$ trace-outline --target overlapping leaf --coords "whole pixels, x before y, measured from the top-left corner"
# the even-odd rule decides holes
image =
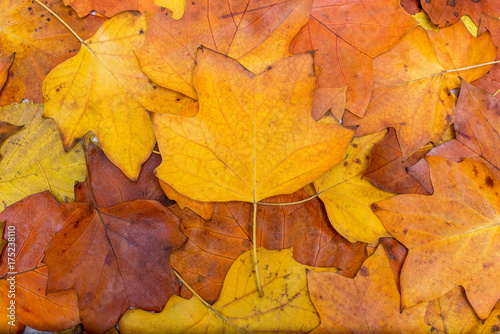
[[[131,179],[136,181],[141,166],[149,156],[155,145],[154,134],[147,111],[166,112],[177,113],[193,101],[179,94],[162,88],[151,82],[142,71],[134,52],[142,46],[145,40],[146,24],[145,17],[137,12],[125,12],[114,17],[105,23],[93,37],[85,42],[76,56],[59,65],[47,76],[43,87],[45,102],[44,116],[54,118],[59,128],[65,149],[69,149],[83,136],[90,131],[95,133],[107,157]]]
[[[51,119],[42,119],[43,105],[35,105],[31,103],[15,104],[0,109],[0,120],[23,127],[7,139],[0,148],[0,212],[6,207],[29,195],[49,189],[57,200],[63,202],[74,200],[73,188],[76,181],[83,181],[85,177],[85,161],[82,148],[80,144],[76,146],[69,152],[65,152],[57,132],[57,128]]]
[[[402,306],[408,307],[421,302],[435,299],[459,285],[464,287],[469,300],[480,318],[485,320],[500,297],[500,287],[497,283],[500,279],[498,266],[500,262],[499,221],[500,182],[484,164],[468,159],[459,164],[440,158],[431,156],[426,158],[431,170],[431,178],[434,189],[433,196],[415,195],[402,195],[374,204],[374,210],[390,233],[410,250],[401,274]]]
[[[497,2],[494,0],[468,0],[460,1],[438,0],[426,0],[421,2],[423,8],[429,15],[432,20],[437,26],[442,27],[452,24],[459,20],[461,16],[466,15],[470,16],[476,24],[478,24],[482,13],[486,13],[492,16],[500,17],[500,9]]]
[[[80,322],[76,294],[71,290],[54,293],[46,294],[47,268],[42,262],[48,243],[55,234],[66,226],[74,224],[80,219],[88,215],[89,205],[82,203],[57,203],[48,191],[30,196],[6,209],[0,215],[0,221],[6,221],[6,228],[3,234],[5,239],[12,243],[2,255],[0,270],[0,293],[5,301],[10,301],[9,295],[15,295],[16,318],[22,323],[32,328],[44,331],[54,331],[63,330],[74,326]],[[10,292],[10,283],[7,278],[15,278],[15,292]]]
[[[0,93],[0,107],[16,102],[20,102],[24,99],[28,99],[37,103],[42,103],[42,83],[46,75],[58,64],[76,54],[80,43],[70,31],[45,9],[32,0],[4,0],[2,4],[2,10],[0,14],[0,58],[8,57],[15,53],[15,60],[11,68],[11,73],[16,73],[9,78],[4,88]],[[78,18],[72,9],[64,6],[62,0],[48,0],[43,3],[53,10],[83,38],[89,38],[105,20],[105,19],[92,16],[82,19]]]
[[[441,29],[437,32],[416,28],[402,39],[394,48],[375,59],[373,65],[374,76],[373,93],[365,115],[362,119],[353,119],[345,120],[345,124],[359,124],[357,135],[364,135],[378,131],[387,127],[393,127],[396,131],[404,160],[430,141],[436,143],[454,119],[454,102],[450,89],[460,87],[458,75],[467,81],[475,80],[487,72],[491,66],[482,66],[458,72],[446,72],[483,63],[494,60],[496,49],[492,44],[490,35],[485,34],[475,39],[467,30],[462,22],[458,22],[452,26]]]
[[[14,60],[14,54],[11,54],[13,55],[0,59],[0,90],[2,89],[8,76],[9,70]]]
[[[154,0],[123,0],[119,1],[101,0],[98,1],[94,0],[63,0],[66,6],[71,6],[81,18],[87,15],[93,10],[105,16],[110,17],[123,11],[136,10],[143,13],[148,12],[162,12],[161,7],[155,4]]]
[[[212,216],[214,209],[214,202],[203,202],[194,200],[178,192],[171,186],[165,182],[159,179],[160,186],[168,197],[169,198],[177,202],[177,203],[181,209],[188,208],[206,220],[210,220]]]
[[[295,38],[290,47],[292,53],[299,53],[311,50],[317,50],[315,54],[315,61],[322,69],[318,79],[318,87],[323,88],[342,87],[348,85],[347,96],[347,109],[359,116],[363,116],[369,101],[372,87],[372,59],[388,50],[398,42],[400,38],[416,26],[417,22],[399,6],[399,0],[381,0],[377,1],[367,0],[360,1],[328,0],[314,1],[310,19],[308,23]],[[325,99],[324,95],[329,95],[330,91],[322,91],[318,90],[315,95],[315,99]],[[314,115],[319,115],[328,109],[322,110],[319,105]]]
[[[273,65],[271,69],[259,75],[251,73],[234,60],[208,49],[199,49],[194,76],[194,82],[199,94],[200,106],[199,114],[192,118],[178,116],[153,114],[152,118],[163,162],[157,170],[157,176],[183,194],[200,201],[226,201],[235,200],[253,202],[278,194],[294,192],[321,175],[338,162],[352,136],[352,131],[335,124],[317,124],[310,116],[312,94],[316,78],[311,53],[286,58]],[[310,156],[318,157],[311,161]]]
[[[306,271],[304,267],[293,260],[291,249],[286,249],[271,251],[259,248],[259,263],[263,269],[260,274],[264,292],[264,297],[260,298],[256,289],[251,251],[241,255],[228,272],[219,300],[209,309],[193,297],[191,300],[184,300],[174,296],[161,314],[152,314],[139,310],[128,310],[119,323],[120,331],[125,334],[138,333],[179,332],[196,334],[201,333],[211,333],[270,332],[307,333],[319,325],[320,320],[311,302],[307,288]],[[227,321],[222,320],[213,310],[224,317]]]
[[[489,72],[485,75],[472,83],[480,88],[485,90],[491,94],[497,94],[500,89],[500,68],[498,64],[495,64]],[[500,46],[500,19],[484,14],[481,17],[481,22],[478,30],[478,34],[481,35],[487,31],[491,34],[494,46]],[[497,48],[497,54],[495,60],[500,60],[500,52]]]
[[[194,290],[207,301],[212,302],[218,298],[227,270],[241,254],[252,248],[252,220],[253,208],[251,204],[240,202],[216,203],[212,219],[207,221],[188,210],[183,210],[181,230],[190,240],[182,247],[171,255],[171,264]],[[341,269],[344,276],[353,277],[367,256],[364,243],[352,244],[339,235],[331,226],[319,200],[314,199],[302,204],[287,206],[259,206],[257,212],[257,246],[269,249],[279,249],[293,247],[293,258],[300,263],[315,267],[336,267]],[[293,194],[277,196],[265,200],[266,203],[287,203],[304,200],[309,197],[302,189]],[[182,296],[191,296],[184,286]]]
[[[255,1],[230,0],[226,2],[187,1],[184,18],[178,21],[161,14],[148,16],[148,31],[146,44],[137,54],[144,72],[157,83],[172,90],[180,92],[194,99],[198,98],[193,82],[193,69],[195,65],[196,51],[201,44],[237,60],[250,71],[258,74],[280,59],[289,55],[288,46],[293,37],[308,21],[312,0],[301,0],[281,1],[273,0]]]

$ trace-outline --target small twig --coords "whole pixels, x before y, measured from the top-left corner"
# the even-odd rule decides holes
[[[38,160],[36,162],[44,177],[47,184],[48,189],[51,193],[52,192],[51,189],[50,184],[46,175],[43,169]]]
[[[39,0],[33,0],[36,2],[50,13],[64,25],[80,42],[85,45],[85,43],[84,41],[71,27],[54,12]]]
[[[496,61],[485,63],[475,65],[467,67],[465,67],[457,69],[447,70],[440,73],[446,73],[462,71],[472,69],[481,67],[491,65],[500,63],[500,60]]]
[[[257,211],[257,202],[254,202],[253,205],[254,210],[253,211],[253,241],[253,254],[254,266],[256,281],[258,292],[259,297],[262,298],[264,295],[261,284],[260,279],[258,267],[257,246],[256,219]]]
[[[153,150],[152,153],[159,154],[161,154],[159,151]]]

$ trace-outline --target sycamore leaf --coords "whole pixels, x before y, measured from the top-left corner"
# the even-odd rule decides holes
[[[160,185],[167,197],[177,202],[177,203],[181,209],[188,208],[206,220],[210,220],[214,209],[214,202],[203,202],[194,200],[176,191],[173,187],[161,180],[159,180]]]
[[[15,53],[11,55],[11,56],[0,59],[0,90],[2,89],[7,79],[9,72],[9,70],[14,60]]]
[[[261,299],[256,288],[251,251],[242,254],[231,267],[226,277],[220,299],[209,309],[194,298],[186,300],[175,297],[169,303],[162,313],[152,315],[141,310],[128,310],[119,323],[120,332],[125,334],[138,333],[156,333],[160,332],[173,333],[179,330],[184,333],[207,333],[270,332],[307,333],[319,325],[320,320],[311,302],[307,288],[306,269],[292,259],[292,249],[268,250],[259,247],[259,264],[264,270],[260,272],[261,280],[264,291],[264,295]],[[212,309],[227,319],[231,325],[221,319]]]
[[[110,17],[121,12],[131,10],[135,10],[143,13],[148,12],[161,12],[161,7],[155,4],[154,0],[122,0],[118,1],[108,0],[63,0],[65,5],[70,6],[75,10],[80,17],[86,16],[93,10],[105,16]]]
[[[42,103],[42,82],[46,75],[58,64],[75,55],[80,43],[62,24],[45,9],[32,0],[3,0],[0,15],[0,58],[10,56],[15,52],[15,59],[10,71],[16,75],[10,77],[0,95],[0,107],[26,99],[38,103]],[[82,19],[78,18],[72,9],[64,6],[62,0],[45,0],[44,4],[55,12],[83,38],[89,38],[105,20],[102,18],[92,16]]]
[[[468,159],[459,164],[437,157],[430,156],[425,158],[430,166],[434,192],[433,196],[415,195],[401,195],[375,204],[373,208],[391,234],[408,248],[409,252],[401,274],[402,306],[407,307],[437,298],[458,285],[463,285],[468,298],[480,318],[486,319],[494,305],[500,298],[500,272],[497,267],[500,262],[500,245],[499,234],[500,208],[499,203],[500,182],[485,165]]]
[[[213,216],[210,221],[205,220],[188,210],[182,211],[181,230],[188,238],[188,242],[179,249],[172,253],[170,261],[172,265],[192,288],[204,299],[211,303],[218,298],[227,270],[239,256],[252,248],[252,223],[253,207],[251,203],[238,202],[216,203]],[[305,265],[317,267],[336,267],[341,269],[344,276],[353,277],[366,258],[365,244],[359,243],[352,244],[346,240],[333,229],[319,200],[316,198],[301,204],[286,206],[275,206],[259,205],[257,211],[257,247],[263,247],[267,249],[277,249],[293,247],[293,255],[295,260]],[[303,200],[309,197],[302,189],[293,194],[276,196],[262,201],[268,203],[288,203]],[[181,296],[190,298],[191,294],[185,287],[181,291]]]
[[[496,63],[489,72],[485,75],[472,83],[480,88],[485,90],[491,94],[497,95],[500,88],[500,66]],[[481,35],[488,31],[491,33],[493,44],[498,47],[500,44],[500,21],[497,17],[493,17],[483,13],[481,17],[481,22],[478,31],[478,35]],[[495,60],[500,60],[500,50],[497,49],[497,54]]]
[[[114,17],[105,23],[92,38],[85,42],[76,56],[57,66],[45,79],[43,89],[45,101],[44,116],[54,118],[59,128],[65,149],[69,149],[83,136],[91,130],[95,133],[107,157],[131,179],[136,181],[141,166],[149,156],[155,145],[155,139],[149,116],[147,111],[166,112],[176,113],[191,103],[191,99],[185,98],[180,94],[162,88],[151,82],[141,70],[134,52],[142,46],[145,40],[146,24],[145,17],[137,12],[125,12]]]
[[[312,0],[302,0],[280,1],[274,0],[254,1],[231,0],[226,2],[187,1],[184,19],[177,21],[160,14],[148,16],[148,31],[146,45],[137,52],[142,68],[151,79],[162,86],[182,93],[194,99],[199,99],[193,83],[193,69],[195,65],[196,51],[201,44],[237,60],[250,71],[258,74],[280,59],[289,55],[288,47],[291,40],[308,20]]]
[[[88,177],[86,181],[75,186],[75,195],[76,201],[83,202],[92,202],[89,192],[88,180],[90,179],[90,186],[95,203],[99,207],[111,207],[125,201],[130,201],[138,199],[146,199],[155,200],[166,206],[175,204],[166,197],[159,184],[158,180],[154,174],[154,169],[161,163],[161,157],[157,154],[152,154],[142,167],[138,178],[135,183],[128,178],[114,165],[107,159],[103,151],[96,145],[91,142],[88,146]]]
[[[470,158],[483,163],[498,177],[500,177],[500,136],[497,131],[500,127],[500,120],[497,118],[500,113],[500,107],[499,100],[492,95],[462,80],[462,86],[456,109],[456,113],[454,126],[456,135],[456,139],[440,145],[428,152],[428,156],[439,156],[457,162],[461,162],[466,158]],[[418,180],[428,191],[432,193],[432,187],[429,176],[429,168],[425,160],[420,160],[407,171]]]
[[[475,80],[487,72],[492,66],[483,66],[459,72],[445,72],[488,62],[494,60],[496,49],[492,44],[490,34],[484,34],[478,38],[473,38],[461,21],[452,26],[441,29],[437,32],[427,31],[418,27],[404,37],[394,48],[375,59],[373,65],[373,93],[364,118],[345,120],[345,124],[352,125],[356,124],[360,125],[356,134],[360,136],[379,131],[388,127],[395,127],[404,160],[430,141],[437,142],[454,119],[454,100],[450,90],[460,86],[458,75],[467,81]]]
[[[389,262],[383,248],[379,246],[374,254],[367,259],[357,275],[354,279],[346,278],[334,273],[325,273],[309,272],[307,276],[311,299],[321,318],[321,326],[311,333],[323,333],[423,333],[428,332],[430,328],[424,322],[425,305],[422,304],[400,312],[400,297]]]
[[[65,152],[57,132],[57,128],[52,120],[42,118],[43,106],[30,103],[14,104],[0,109],[0,119],[16,125],[23,125],[23,127],[10,137],[0,148],[0,203],[0,212],[6,207],[29,195],[49,189],[55,198],[62,203],[74,200],[73,188],[76,181],[83,181],[85,177],[85,161],[83,151],[80,144],[76,146],[69,152]]]
[[[359,116],[363,116],[370,97],[372,86],[372,59],[390,49],[403,36],[418,24],[399,6],[399,0],[381,0],[377,1],[369,0],[356,1],[330,0],[319,0],[314,1],[309,22],[294,39],[290,46],[291,52],[295,54],[315,49],[315,61],[322,69],[321,73],[318,78],[318,87],[325,88],[342,87],[348,85],[347,96],[347,109]],[[314,99],[324,99],[322,91],[317,91]]]
[[[500,330],[500,302],[498,302],[490,315],[484,323],[477,317],[473,309],[467,300],[462,287],[456,287],[445,295],[435,300],[429,302],[425,316],[425,322],[433,327],[431,331],[446,334],[485,334],[498,333]]]
[[[58,331],[74,326],[80,322],[76,295],[74,291],[70,290],[50,294],[46,294],[47,272],[47,266],[41,262],[51,238],[64,227],[75,223],[80,219],[88,215],[89,209],[88,205],[83,203],[57,203],[48,191],[32,195],[9,207],[0,214],[0,221],[6,221],[6,228],[3,234],[5,239],[9,241],[8,251],[2,253],[0,271],[0,293],[7,302],[11,283],[6,279],[15,278],[15,287],[16,317],[24,324],[32,328],[43,331]],[[13,253],[15,262],[8,261],[8,254],[11,259]]]
[[[233,200],[256,202],[274,195],[294,192],[321,175],[341,160],[342,154],[352,137],[352,131],[335,124],[317,124],[311,117],[310,112],[316,77],[311,53],[286,58],[274,64],[271,69],[259,75],[252,74],[233,59],[202,47],[198,52],[194,76],[194,83],[199,94],[200,108],[198,114],[192,118],[170,115],[153,114],[152,118],[163,162],[157,170],[157,176],[182,194],[200,201],[229,201]]]
[[[168,261],[170,252],[185,243],[185,238],[178,229],[178,218],[169,210],[155,201],[138,200],[130,202],[123,202],[110,208],[102,208],[73,224],[68,225],[57,233],[52,239],[43,260],[48,265],[49,273],[47,292],[54,292],[74,288],[78,294],[78,301],[82,323],[89,332],[102,333],[114,326],[127,308],[131,306],[154,311],[160,311],[166,303],[169,297],[179,292],[179,284]]]
[[[325,206],[331,224],[341,235],[351,242],[359,241],[369,243],[377,243],[379,238],[390,236],[380,221],[372,211],[370,206],[375,202],[392,197],[393,194],[382,190],[373,185],[370,181],[362,178],[364,171],[369,164],[371,151],[374,145],[384,137],[387,131],[381,132],[363,137],[354,139],[347,148],[343,161],[338,164],[322,176],[314,181],[314,186]]]
[[[459,20],[462,15],[469,15],[476,24],[478,24],[482,13],[486,13],[492,16],[500,17],[500,8],[496,0],[464,0],[460,1],[438,0],[426,0],[421,2],[423,9],[428,13],[432,20],[437,26],[442,27],[450,25]]]

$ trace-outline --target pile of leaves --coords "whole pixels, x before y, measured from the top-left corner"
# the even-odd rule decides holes
[[[4,229],[0,271],[0,333],[22,333],[26,325],[37,330],[100,333],[244,333],[248,332],[319,333],[500,333],[500,104],[496,95],[500,90],[500,8],[496,1],[396,0],[230,0],[226,1],[182,0],[0,0],[0,222]]]

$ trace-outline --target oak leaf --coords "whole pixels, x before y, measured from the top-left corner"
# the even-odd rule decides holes
[[[231,0],[226,2],[187,1],[184,18],[178,21],[161,14],[149,15],[147,22],[148,28],[147,41],[143,48],[137,52],[141,67],[150,78],[161,86],[180,92],[194,99],[198,99],[193,80],[193,69],[195,65],[196,51],[201,44],[237,60],[250,71],[258,74],[280,59],[289,55],[288,48],[290,41],[308,20],[312,0],[303,0],[279,1],[275,0],[253,1]]]
[[[81,320],[87,331],[94,333],[102,333],[114,326],[127,308],[131,306],[160,312],[171,295],[179,292],[179,284],[169,264],[169,253],[185,243],[185,238],[178,229],[178,217],[156,201],[138,200],[129,202],[123,202],[110,208],[99,208],[90,215],[60,230],[52,239],[43,260],[48,265],[49,273],[47,292],[54,292],[69,289],[75,289],[77,293]]]
[[[3,234],[5,240],[9,241],[7,249],[2,255],[0,270],[0,293],[5,301],[10,302],[10,279],[15,278],[15,288],[16,318],[22,323],[32,328],[43,331],[58,331],[74,326],[80,322],[77,297],[74,291],[70,290],[46,294],[47,272],[47,266],[41,261],[52,237],[64,227],[75,223],[80,219],[88,215],[89,209],[88,205],[83,203],[57,203],[48,191],[29,196],[6,209],[0,215],[0,221],[6,221],[6,227]],[[15,262],[9,261],[14,258]]]
[[[430,327],[424,323],[425,305],[421,304],[405,310],[401,314],[400,307],[400,297],[389,262],[383,248],[379,246],[373,255],[367,259],[354,279],[346,278],[334,273],[324,273],[308,272],[308,283],[311,299],[321,318],[321,326],[314,330],[313,334],[322,333],[425,333],[429,331]]]
[[[162,12],[161,7],[155,4],[154,0],[123,0],[119,1],[101,0],[98,1],[94,0],[63,0],[66,6],[70,6],[77,12],[78,16],[83,17],[88,15],[93,10],[107,17],[111,17],[124,11],[135,10],[143,13],[148,12]]]
[[[409,250],[401,275],[402,303],[403,307],[407,307],[437,298],[460,284],[464,287],[469,300],[480,318],[485,320],[500,297],[498,262],[500,263],[500,245],[498,232],[499,210],[499,188],[500,182],[484,164],[468,159],[459,164],[439,157],[429,156],[425,158],[429,164],[434,192],[433,196],[415,195],[401,195],[376,203],[373,208],[389,232]]]
[[[377,243],[379,238],[389,236],[387,231],[371,209],[371,205],[375,202],[392,197],[393,194],[382,190],[373,185],[369,180],[362,178],[364,171],[369,164],[371,151],[374,145],[384,137],[387,131],[382,131],[375,134],[353,139],[346,151],[342,161],[322,176],[314,181],[314,186],[325,206],[330,221],[335,230],[352,243],[358,241],[369,243]]]
[[[65,148],[69,149],[83,136],[90,131],[95,133],[107,157],[131,179],[136,181],[141,166],[149,156],[155,145],[155,139],[149,116],[148,111],[177,113],[193,101],[179,94],[160,87],[150,81],[142,71],[134,52],[142,46],[145,40],[146,24],[145,17],[138,12],[126,12],[115,16],[104,24],[93,37],[85,41],[77,55],[61,64],[51,71],[44,81],[43,92],[45,100],[44,116],[54,118],[58,126]]]
[[[441,0],[426,0],[421,2],[423,8],[428,14],[437,26],[442,27],[450,25],[458,21],[462,15],[469,15],[475,23],[478,24],[482,13],[486,13],[492,16],[500,17],[500,9],[497,2],[494,0],[481,0],[479,1],[473,0],[453,1]]]
[[[319,325],[320,320],[311,302],[307,288],[306,269],[292,259],[292,249],[272,250],[259,249],[259,264],[264,270],[260,272],[261,280],[264,291],[264,297],[260,298],[257,291],[253,271],[252,253],[250,251],[241,255],[231,267],[226,277],[220,299],[209,309],[196,299],[187,300],[174,296],[161,314],[152,314],[139,310],[128,310],[119,323],[120,331],[125,334],[140,333],[175,332],[176,329],[186,333],[211,333],[272,332],[307,333]],[[219,315],[223,316],[227,321],[222,320]],[[167,321],[174,318],[177,321]]]
[[[392,126],[396,131],[404,160],[430,141],[436,143],[454,119],[454,100],[450,90],[460,86],[458,75],[467,81],[473,81],[485,74],[491,66],[482,66],[457,72],[448,72],[494,60],[496,49],[492,44],[490,34],[484,34],[478,38],[474,38],[461,21],[449,27],[441,29],[437,32],[427,31],[418,27],[408,34],[392,49],[376,58],[373,64],[373,89],[372,96],[365,115],[362,119],[344,119],[344,125],[360,125],[356,134],[360,136],[379,131]]]
[[[199,94],[200,110],[194,118],[171,115],[152,114],[152,118],[163,162],[157,169],[157,176],[182,194],[200,201],[229,201],[233,200],[255,202],[274,195],[294,192],[321,175],[338,162],[352,136],[352,131],[335,124],[318,124],[309,116],[316,77],[311,53],[286,58],[274,64],[272,68],[259,75],[252,74],[233,59],[203,47],[198,52],[193,81]]]
[[[295,54],[315,49],[315,61],[322,69],[321,73],[318,78],[318,87],[323,88],[342,87],[348,85],[346,108],[358,116],[363,116],[369,101],[372,88],[372,59],[388,50],[398,42],[400,38],[416,26],[417,22],[400,7],[399,0],[384,0],[380,1],[364,0],[355,2],[340,0],[322,0],[314,2],[309,22],[299,33],[292,42],[290,46],[291,52]],[[322,99],[324,93],[318,90],[314,99]],[[321,114],[327,110],[319,111],[314,110],[315,114]]]
[[[76,181],[83,181],[85,177],[85,161],[82,148],[80,144],[76,146],[69,152],[65,152],[53,120],[42,118],[43,106],[31,103],[15,104],[0,109],[0,120],[23,127],[10,137],[0,148],[0,203],[0,212],[8,206],[29,195],[49,189],[55,198],[62,203],[74,200],[73,188]]]
[[[438,333],[457,334],[461,333],[468,334],[485,334],[498,333],[500,330],[500,302],[498,302],[488,318],[483,323],[476,315],[473,309],[467,300],[462,287],[457,287],[437,299],[429,302],[425,316],[425,322],[432,326],[432,331]]]
[[[16,75],[11,75],[4,88],[0,93],[0,107],[16,102],[21,102],[24,98],[37,103],[42,103],[42,83],[46,75],[58,64],[75,55],[80,43],[67,28],[46,10],[32,0],[3,0],[2,5],[2,10],[0,14],[0,59],[15,54],[15,59],[9,72]],[[83,38],[89,38],[106,19],[92,16],[82,19],[78,18],[72,9],[64,6],[62,0],[47,0],[43,3],[56,13],[77,33]]]
[[[171,264],[200,296],[209,302],[215,301],[219,295],[224,279],[229,268],[238,257],[252,248],[252,223],[253,207],[251,203],[238,202],[216,203],[211,221],[204,220],[189,210],[182,211],[181,230],[188,238],[188,242],[171,254]],[[257,247],[263,247],[267,249],[277,249],[293,247],[293,255],[295,260],[305,265],[316,267],[336,267],[341,269],[344,276],[353,277],[366,258],[365,244],[359,243],[352,244],[346,240],[333,229],[319,200],[315,198],[301,204],[286,206],[277,206],[259,205],[257,211]],[[289,203],[303,200],[309,197],[302,189],[293,194],[276,196],[264,200],[265,203]],[[181,296],[190,298],[191,294],[185,287],[181,289]]]
[[[107,158],[102,150],[95,144],[90,142],[88,146],[88,166],[87,170],[88,176],[86,181],[75,186],[75,198],[77,202],[92,202],[89,191],[89,182],[95,204],[99,207],[111,207],[125,201],[131,201],[139,199],[155,200],[166,206],[175,204],[166,197],[159,184],[158,178],[154,174],[154,170],[161,162],[161,157],[157,154],[152,154],[144,164],[136,182],[132,181],[128,178],[114,165]]]

